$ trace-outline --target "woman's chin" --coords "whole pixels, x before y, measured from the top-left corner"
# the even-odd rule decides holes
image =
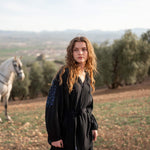
[[[77,63],[82,64],[86,63],[85,62],[84,60],[78,60]]]

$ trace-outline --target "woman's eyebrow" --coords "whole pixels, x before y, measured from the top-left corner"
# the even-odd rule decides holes
[[[80,47],[74,47],[74,49],[80,49],[78,48]],[[80,48],[87,48],[86,46],[85,46],[81,47]]]

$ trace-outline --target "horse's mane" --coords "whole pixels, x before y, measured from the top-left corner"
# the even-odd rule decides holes
[[[15,60],[19,63],[21,63],[20,58],[18,57],[13,57],[9,58],[1,63],[0,66],[0,67],[3,66],[9,62]]]
[[[10,61],[14,59],[14,57],[12,57],[6,60],[1,63],[2,66],[9,62]]]

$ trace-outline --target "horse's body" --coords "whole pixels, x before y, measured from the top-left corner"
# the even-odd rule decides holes
[[[8,116],[7,111],[8,100],[9,98],[12,87],[12,86],[14,79],[16,73],[17,75],[17,77],[22,80],[23,80],[25,76],[23,71],[22,68],[22,64],[20,60],[21,59],[14,57],[16,58],[11,57],[13,58],[8,59],[1,64],[0,67],[0,102],[2,98],[3,98],[5,110],[5,115],[7,120],[11,120],[10,116]],[[0,117],[0,122],[2,122],[2,120]]]

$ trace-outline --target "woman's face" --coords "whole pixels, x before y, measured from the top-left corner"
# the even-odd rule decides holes
[[[88,52],[87,47],[85,42],[75,42],[75,44],[73,50],[73,57],[76,62],[80,64],[85,64],[88,58]]]

